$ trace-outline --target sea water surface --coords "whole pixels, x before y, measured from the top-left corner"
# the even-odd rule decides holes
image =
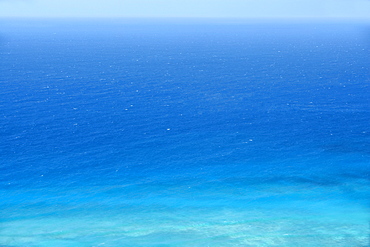
[[[123,20],[53,20],[1,19],[0,24],[0,247],[185,246],[241,246],[362,247],[369,246],[370,180],[370,27],[369,23],[315,21],[295,23],[291,22],[231,20]]]

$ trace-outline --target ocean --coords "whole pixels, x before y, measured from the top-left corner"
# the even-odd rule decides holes
[[[302,21],[197,19],[0,19],[0,247],[65,247],[204,246],[355,247],[370,247],[370,23],[343,21]]]

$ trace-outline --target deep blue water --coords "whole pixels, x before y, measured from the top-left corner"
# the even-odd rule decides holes
[[[369,245],[370,169],[370,24],[341,22],[302,22],[298,23],[226,20],[38,20],[2,19],[0,25],[0,247],[39,246],[272,246],[355,246],[364,247]]]

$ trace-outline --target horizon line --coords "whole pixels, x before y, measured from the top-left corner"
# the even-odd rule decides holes
[[[150,20],[156,19],[160,20],[167,19],[171,19],[178,20],[182,19],[187,20],[198,20],[196,19],[205,20],[330,20],[361,21],[370,21],[370,17],[357,17],[357,18],[345,16],[337,16],[333,17],[331,16],[327,17],[319,16],[321,17],[315,16],[276,16],[270,17],[266,16],[250,17],[207,17],[201,16],[203,17],[185,16],[153,16],[0,16],[0,19],[99,19],[103,20],[114,19],[118,20],[119,19],[152,19]]]

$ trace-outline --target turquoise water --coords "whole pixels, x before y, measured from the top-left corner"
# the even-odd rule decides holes
[[[18,20],[2,19],[0,33],[0,173],[0,247],[37,246],[328,246],[369,246],[370,99],[369,94],[369,25],[365,23],[313,23],[253,22],[230,20]]]

